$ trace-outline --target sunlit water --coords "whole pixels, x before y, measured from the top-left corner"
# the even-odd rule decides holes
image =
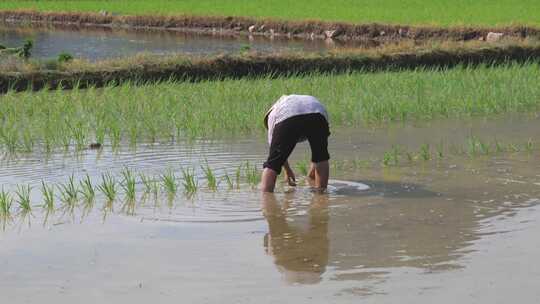
[[[280,183],[276,195],[264,195],[245,181],[229,190],[222,180],[216,192],[208,189],[200,166],[208,163],[221,181],[226,173],[232,176],[239,164],[262,165],[267,149],[263,138],[138,146],[136,150],[126,148],[114,153],[106,146],[102,151],[88,150],[78,154],[20,155],[15,159],[3,159],[0,182],[6,190],[13,192],[20,183],[33,186],[33,201],[39,204],[41,179],[48,184],[65,183],[72,174],[77,181],[87,174],[98,185],[102,173],[109,172],[117,177],[124,168],[159,178],[167,169],[174,169],[181,184],[180,168],[196,168],[200,190],[192,196],[183,193],[182,185],[174,198],[168,197],[161,188],[157,197],[143,194],[143,184],[138,183],[137,200],[134,205],[125,204],[122,193],[113,204],[107,204],[100,194],[92,207],[80,202],[73,210],[60,208],[50,215],[35,206],[32,215],[20,215],[15,212],[0,234],[1,291],[13,302],[41,301],[93,303],[106,300],[135,302],[182,300],[191,303],[281,302],[354,302],[393,303],[398,302],[453,303],[457,301],[481,303],[505,302],[514,299],[529,303],[538,302],[540,294],[534,284],[539,281],[540,184],[539,125],[537,117],[506,117],[490,120],[469,119],[373,128],[333,129],[330,146],[333,166],[330,192],[322,195],[312,192],[299,175],[300,185],[295,189]],[[383,154],[397,144],[404,150],[418,152],[420,145],[430,143],[434,159],[427,161],[416,158],[410,163],[403,154],[397,165],[381,166]],[[472,155],[459,153],[460,146],[463,151],[472,135],[491,144],[496,139],[507,151]],[[302,143],[292,156],[293,162],[308,158],[308,146]],[[434,148],[442,142],[446,148],[438,160]],[[365,183],[370,189],[359,188],[346,182]],[[525,149],[526,142],[534,142],[532,149]]]

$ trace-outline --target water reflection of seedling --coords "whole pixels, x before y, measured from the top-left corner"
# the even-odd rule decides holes
[[[194,170],[186,169],[182,168],[182,174],[184,191],[187,195],[191,195],[195,193],[197,191],[198,187],[198,182],[195,175]]]
[[[85,202],[91,202],[94,200],[95,196],[95,190],[90,178],[88,174],[87,174],[84,179],[80,182],[80,193],[81,193],[83,197]]]
[[[178,188],[178,186],[174,172],[170,169],[161,176],[162,184],[163,182],[163,187],[166,191],[168,195],[172,197],[176,195]]]
[[[216,177],[213,172],[211,168],[209,166],[207,162],[205,166],[201,166],[201,168],[203,171],[207,180],[207,184],[209,189],[215,191],[217,188],[217,181]]]
[[[436,147],[437,158],[440,160],[444,158],[444,143],[441,141]]]
[[[73,174],[71,175],[67,183],[65,184],[61,184],[57,187],[60,193],[60,200],[65,204],[68,206],[74,207],[75,203],[77,202],[78,194],[78,189],[75,183]]]
[[[108,173],[106,174],[102,174],[102,182],[98,187],[99,190],[104,194],[107,199],[107,203],[111,203],[116,199],[117,191],[117,183],[115,179]]]
[[[132,172],[129,168],[125,168],[122,172],[123,179],[121,185],[122,188],[125,194],[127,202],[128,201],[134,201],[135,199],[136,191],[135,187],[136,183],[135,178]]]
[[[43,180],[42,179],[41,186],[41,191],[43,199],[43,203],[42,207],[48,211],[53,211],[54,209],[54,187],[50,186],[47,186]]]
[[[516,144],[512,143],[511,142],[508,146],[509,151],[515,152],[519,152],[520,150],[520,149]]]
[[[232,179],[231,178],[228,173],[224,173],[226,174],[223,177],[223,181],[224,179],[227,185],[229,190],[233,189],[234,187],[234,183]]]
[[[414,157],[413,153],[412,153],[408,151],[407,150],[406,155],[407,159],[409,163],[415,162],[414,161]]]
[[[241,179],[241,175],[242,165],[239,165],[236,170],[235,172],[235,176],[236,186],[238,190],[240,187]]]
[[[431,157],[430,145],[428,144],[422,144],[420,148],[420,150],[419,154],[422,160],[426,161],[431,160],[432,155]]]
[[[30,212],[32,207],[30,199],[31,189],[30,185],[18,185],[16,190],[17,202],[19,206],[19,210],[23,213],[28,213]]]

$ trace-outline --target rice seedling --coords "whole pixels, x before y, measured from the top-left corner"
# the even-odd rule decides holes
[[[117,182],[113,176],[109,173],[106,173],[101,175],[102,179],[102,181],[100,185],[98,185],[98,189],[104,194],[107,200],[107,203],[111,203],[112,204],[116,198],[117,192]]]
[[[125,168],[122,172],[123,180],[121,184],[121,186],[125,194],[127,202],[128,201],[133,201],[135,200],[136,192],[136,183],[135,178],[132,172],[129,168]]]
[[[66,184],[61,184],[57,186],[60,193],[60,199],[66,206],[73,207],[76,203],[78,199],[78,193],[79,191],[77,186],[74,180],[74,176],[72,174]]]
[[[489,144],[482,141],[478,139],[477,138],[478,145],[480,152],[484,155],[489,155],[491,150]]]
[[[430,145],[428,144],[422,144],[420,148],[419,155],[422,160],[427,161],[431,160],[432,156],[431,154]]]
[[[256,165],[251,166],[249,162],[245,162],[245,174],[248,185],[249,184],[252,186],[257,186],[260,181],[260,173]]]
[[[90,178],[88,174],[86,174],[85,178],[81,181],[80,182],[80,192],[83,197],[85,202],[92,202],[95,198],[95,190]]]
[[[309,164],[308,163],[306,160],[302,160],[298,162],[297,165],[296,165],[299,171],[302,175],[307,176],[308,172],[308,168]]]
[[[500,153],[505,152],[505,149],[502,143],[501,143],[496,139],[495,138],[494,144],[496,153]]]
[[[235,175],[235,180],[237,189],[241,188],[240,187],[241,181],[241,176],[242,166],[241,164],[236,168]]]
[[[43,180],[41,182],[41,192],[43,199],[43,203],[42,208],[46,209],[49,213],[49,211],[54,211],[54,200],[55,202],[54,195],[54,187],[50,186],[47,186]]]
[[[217,186],[218,186],[216,177],[212,170],[209,166],[207,162],[206,162],[205,166],[201,166],[201,168],[203,171],[205,175],[207,181],[207,185],[209,189],[213,191],[217,190]]]
[[[184,193],[188,195],[192,195],[197,192],[198,187],[198,183],[194,170],[186,169],[182,168],[181,171],[182,171],[182,175],[183,183]]]
[[[22,138],[22,146],[21,144],[22,151],[27,153],[32,152],[34,147],[34,143],[35,139],[33,137],[34,135],[30,129],[26,129],[23,131]]]
[[[392,162],[392,156],[391,152],[388,152],[388,151],[383,154],[383,158],[382,162],[384,166],[390,166]]]
[[[226,79],[222,81],[191,82],[179,83],[168,82],[137,87],[127,84],[105,87],[99,90],[43,91],[4,95],[0,104],[0,113],[8,113],[1,118],[0,139],[2,149],[10,153],[25,149],[23,142],[43,142],[51,151],[62,146],[68,148],[72,143],[81,146],[93,137],[102,144],[107,141],[116,148],[120,145],[123,136],[137,138],[137,142],[153,140],[168,141],[175,140],[171,133],[179,134],[184,138],[196,137],[213,138],[233,134],[259,134],[264,131],[260,124],[258,113],[264,113],[270,103],[275,100],[285,91],[304,91],[308,90],[325,103],[334,127],[369,124],[392,121],[421,119],[428,120],[443,117],[483,116],[504,112],[523,112],[536,111],[540,106],[540,74],[539,63],[521,65],[465,67],[443,70],[420,69],[413,71],[385,72],[368,74],[360,72],[337,75],[312,74],[287,77],[263,77],[256,79]],[[491,88],[493,83],[502,84],[496,88],[496,94],[479,88]],[[361,91],[356,90],[358,82],[364,84]],[[216,115],[221,115],[223,119],[215,121]],[[422,88],[411,91],[410,87]],[[245,100],[251,101],[247,106]]]
[[[477,154],[478,152],[478,146],[477,139],[473,136],[471,136],[467,138],[467,152],[469,156],[473,156]]]
[[[11,215],[11,208],[13,200],[9,193],[2,188],[0,192],[0,215],[4,218],[9,218]]]
[[[18,207],[19,205],[19,210],[23,213],[30,213],[32,208],[30,198],[31,193],[31,189],[30,185],[18,185],[17,188],[16,192]]]
[[[83,125],[83,123],[79,121],[76,124],[72,130],[73,133],[72,136],[75,142],[75,145],[77,150],[81,150],[87,147],[87,132],[85,129],[85,125]]]
[[[167,193],[170,197],[174,197],[176,194],[178,189],[178,185],[175,174],[174,173],[172,169],[168,169],[163,175],[162,173],[161,179],[163,186],[163,187]]]

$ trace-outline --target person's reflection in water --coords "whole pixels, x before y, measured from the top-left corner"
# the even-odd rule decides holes
[[[328,264],[329,252],[328,225],[329,216],[328,209],[328,196],[324,194],[314,194],[306,215],[287,215],[293,194],[287,194],[281,205],[273,193],[263,193],[263,212],[269,226],[269,231],[264,238],[264,244],[267,254],[273,256],[275,264],[287,283],[314,284],[320,282]]]

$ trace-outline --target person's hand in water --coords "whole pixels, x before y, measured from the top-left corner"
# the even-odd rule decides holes
[[[297,185],[295,175],[293,171],[290,167],[288,161],[286,161],[283,166],[285,170],[285,178],[289,186],[293,187]]]

